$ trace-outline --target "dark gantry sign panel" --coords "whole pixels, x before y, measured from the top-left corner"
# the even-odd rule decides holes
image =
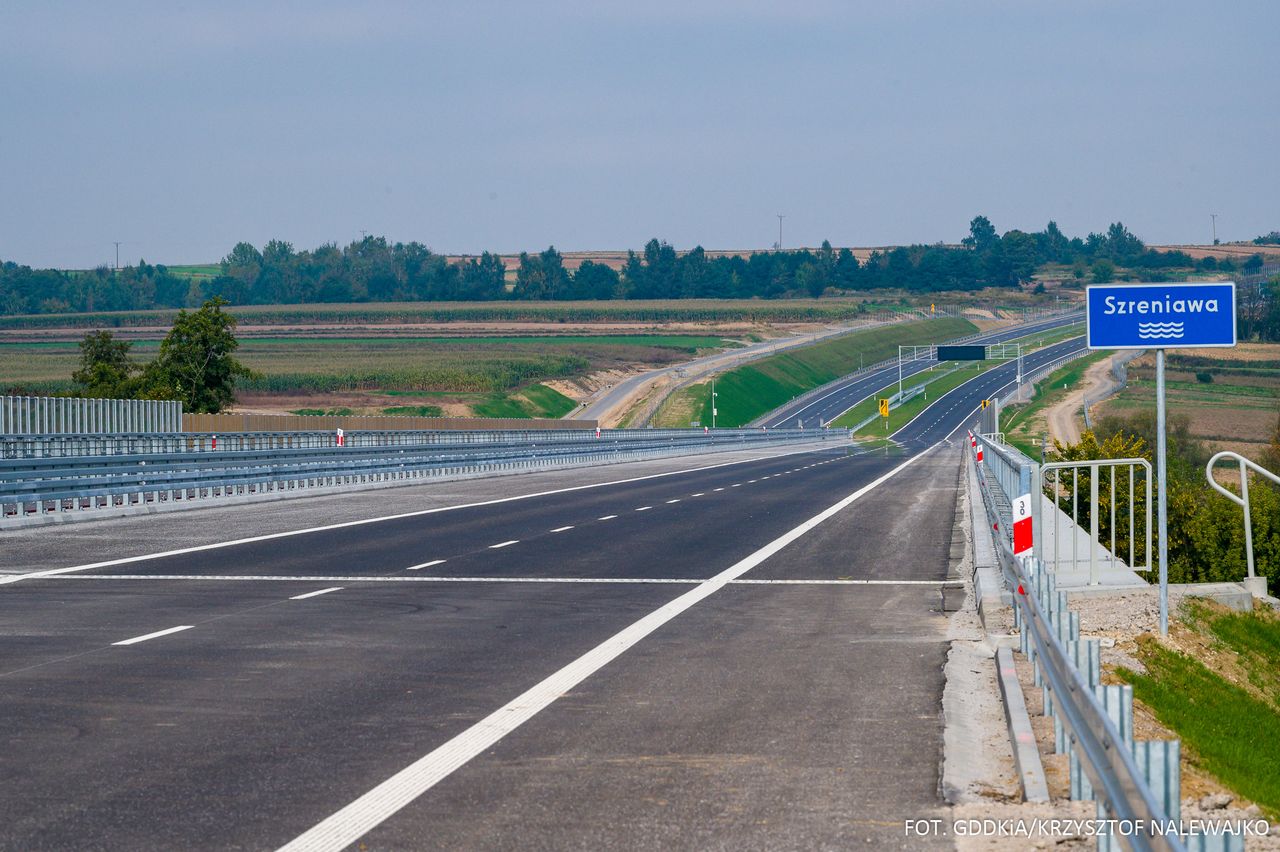
[[[962,360],[986,360],[986,347],[981,345],[959,346],[948,346],[938,345],[937,350],[937,361]]]

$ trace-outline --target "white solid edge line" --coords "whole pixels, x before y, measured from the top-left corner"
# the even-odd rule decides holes
[[[339,852],[510,733],[620,655],[671,620],[758,565],[929,453],[925,451],[911,458],[736,563],[627,627],[454,737],[281,847],[281,852],[324,850]]]
[[[167,635],[191,629],[195,625],[182,625],[117,642],[111,644],[115,646],[124,646],[131,645]]]
[[[436,559],[427,562],[412,566],[407,567],[406,570],[417,570],[445,563],[446,559]]]
[[[492,545],[488,546],[489,549],[497,549],[502,548],[519,543],[519,540],[508,540]]]
[[[625,578],[603,577],[516,577],[466,576],[421,576],[411,577],[378,575],[370,576],[299,576],[237,575],[64,575],[53,579],[61,580],[174,581],[266,582],[312,582],[337,581],[347,583],[396,583],[549,584],[665,584],[696,585],[706,581],[701,578]],[[941,585],[950,581],[943,580],[892,579],[740,579],[728,581],[729,585],[751,584],[761,585]],[[336,587],[294,598],[299,599],[348,587]]]
[[[734,465],[774,459],[790,455],[818,452],[822,449],[811,447],[784,453],[725,462],[717,464],[584,485],[574,486],[494,499],[414,511],[243,538],[74,566],[17,574],[0,576],[0,585],[15,583],[25,579],[35,579],[88,570],[194,553],[318,532],[327,531],[450,511],[494,505],[515,501],[616,485],[627,484],[670,476],[706,471]]]
[[[334,592],[342,589],[344,587],[331,587],[294,596],[291,597],[290,600],[302,600]]]

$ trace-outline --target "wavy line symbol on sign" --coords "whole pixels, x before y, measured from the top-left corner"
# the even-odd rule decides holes
[[[1169,322],[1167,323],[1138,323],[1138,338],[1143,339],[1152,339],[1163,338],[1179,339],[1184,336],[1184,322]]]

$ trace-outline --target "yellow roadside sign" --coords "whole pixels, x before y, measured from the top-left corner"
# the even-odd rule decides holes
[[[879,414],[883,417],[889,417],[890,413],[890,400],[887,398],[881,398],[878,400]]]
[[[987,399],[983,399],[981,402],[981,408],[986,409],[989,405],[991,400]]]

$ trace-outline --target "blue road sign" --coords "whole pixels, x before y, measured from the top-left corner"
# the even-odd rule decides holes
[[[1231,347],[1236,345],[1235,282],[1171,283],[1088,286],[1087,291],[1087,344],[1089,349],[1144,349],[1210,347]]]

